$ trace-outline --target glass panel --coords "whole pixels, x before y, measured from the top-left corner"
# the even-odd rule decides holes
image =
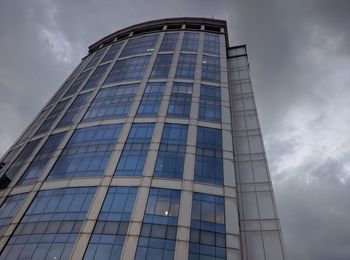
[[[175,50],[178,37],[179,33],[165,33],[162,43],[160,47],[160,51],[173,51]]]
[[[196,156],[195,169],[195,181],[221,185],[223,184],[222,155],[222,137],[220,129],[207,128],[203,127],[198,127],[197,132]]]
[[[163,189],[151,188],[150,190],[140,236],[137,248],[135,259],[147,259],[151,260],[158,259],[173,259],[174,252],[175,248],[176,232],[178,217],[178,212],[180,200],[180,191]]]
[[[53,153],[54,153],[65,135],[66,131],[58,134],[52,135],[48,138],[46,142],[43,146],[30,165],[24,173],[20,180],[17,184],[28,184],[36,182],[42,174]]]
[[[220,40],[219,35],[211,34],[205,34],[204,37],[204,44],[203,51],[204,53],[215,54],[220,54]]]
[[[189,259],[226,259],[225,227],[224,216],[225,216],[224,207],[224,197],[198,193],[193,193],[192,213],[189,254]]]
[[[165,87],[165,83],[148,83],[146,87],[141,101],[137,112],[137,116],[157,116],[161,103]]]
[[[218,87],[203,85],[201,85],[200,98],[199,119],[208,121],[221,122],[221,89]]]
[[[75,81],[68,90],[63,97],[64,98],[72,95],[77,93],[78,92],[81,85],[87,78],[91,71],[92,70],[88,70],[88,71],[83,72],[79,75]]]
[[[112,45],[111,47],[106,54],[101,62],[101,63],[113,60],[114,59],[116,55],[119,51],[121,47],[124,42],[119,42],[117,43]]]
[[[167,115],[172,117],[189,118],[192,99],[192,90],[193,84],[191,83],[185,83],[175,82],[172,91],[170,99],[169,104]]]
[[[115,125],[104,125],[85,128],[77,129],[64,149],[50,173],[47,179],[73,178],[74,177],[102,176],[118,138],[121,128],[120,123]]]
[[[26,146],[21,152],[16,159],[8,169],[6,173],[6,175],[8,178],[12,180],[17,174],[22,167],[28,160],[32,155],[34,151],[38,145],[40,143],[41,139],[37,139],[37,140],[30,142],[26,145]]]
[[[70,99],[66,99],[66,100],[59,102],[56,106],[51,112],[41,126],[37,131],[35,135],[41,134],[46,132],[51,129],[53,125],[56,121],[57,119],[62,113],[65,109],[66,105],[69,103]]]
[[[78,235],[80,228],[87,213],[97,188],[66,188],[44,191],[40,191],[35,198],[27,211],[1,254],[2,259],[33,259],[37,260],[44,259],[68,259]]]
[[[107,194],[97,221],[85,254],[84,259],[120,259],[121,252],[124,244],[126,232],[128,227],[137,192],[137,188],[133,187],[110,187]]]
[[[91,95],[91,91],[90,93],[87,93],[79,95],[74,101],[69,108],[61,120],[57,127],[56,128],[69,126],[75,123],[81,112],[87,103]]]
[[[179,78],[184,78],[193,79],[194,77],[195,70],[196,64],[197,55],[195,54],[185,54],[181,53],[179,57],[178,65],[177,66],[176,77]]]
[[[107,69],[110,64],[109,62],[108,64],[106,64],[98,66],[87,82],[84,86],[82,90],[86,90],[95,88],[97,86],[101,79],[104,75]]]
[[[207,81],[220,82],[220,58],[218,57],[209,56],[203,55],[202,68],[202,80]]]
[[[85,68],[84,70],[85,70],[89,69],[93,67],[97,64],[101,57],[105,52],[107,48],[102,48],[104,49],[97,50],[95,54],[91,60]]]
[[[169,73],[170,66],[171,66],[173,54],[159,54],[156,59],[154,64],[153,69],[151,73],[151,78],[167,78]]]
[[[183,174],[184,160],[186,151],[187,133],[187,125],[171,124],[165,124],[158,154],[155,169],[154,176],[168,178],[182,179]]]
[[[138,54],[147,53],[153,52],[157,41],[159,36],[160,35],[156,34],[154,35],[148,35],[135,38],[129,40],[121,55],[121,57],[129,56]]]
[[[132,127],[129,133],[128,138],[124,146],[123,151],[119,160],[115,175],[128,176],[141,176],[143,171],[144,166],[152,136],[154,127],[154,124],[149,124],[135,123]]]
[[[150,56],[142,56],[140,57],[136,57],[120,60],[117,61],[113,67],[110,73],[105,81],[105,85],[106,84],[123,81],[126,80],[138,80],[142,79],[143,76],[146,68],[148,64]]]
[[[13,217],[14,217],[22,203],[26,198],[28,194],[26,192],[25,194],[21,194],[10,196],[8,196],[0,208],[0,236],[2,236],[5,232],[9,225]]]
[[[140,84],[130,84],[128,85],[121,85],[100,89],[97,95],[91,104],[83,119],[83,122],[89,121],[93,121],[107,119],[113,119],[123,117],[127,115],[130,109],[131,105],[138,90]]]
[[[191,51],[196,52],[198,48],[199,37],[199,33],[191,32],[185,32],[183,41],[181,51]]]

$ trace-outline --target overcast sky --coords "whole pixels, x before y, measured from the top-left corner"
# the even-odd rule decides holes
[[[228,21],[231,45],[247,44],[253,83],[283,231],[289,259],[308,260],[350,260],[350,134],[350,115],[349,110],[350,88],[350,1],[344,0],[191,0],[116,0],[112,1],[82,0],[30,0],[10,0],[0,4],[0,156],[4,153],[44,105],[87,52],[87,47],[102,37],[119,29],[136,23],[159,18],[193,16],[223,19]]]

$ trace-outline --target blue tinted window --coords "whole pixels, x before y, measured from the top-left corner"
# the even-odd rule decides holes
[[[137,114],[139,116],[157,116],[160,106],[162,100],[163,94],[165,87],[165,83],[148,83],[147,85],[138,109]]]
[[[178,37],[179,33],[165,33],[165,34],[160,47],[160,51],[173,51],[175,50]]]
[[[95,88],[97,86],[101,79],[104,75],[109,65],[109,64],[110,63],[98,66],[83,88],[82,90],[86,90]]]
[[[45,120],[38,130],[37,129],[36,135],[44,133],[51,129],[53,125],[56,121],[59,116],[61,115],[68,103],[69,103],[70,99],[66,99],[66,100],[59,102],[56,106],[51,112]]]
[[[12,180],[17,174],[18,172],[22,167],[28,160],[33,154],[34,151],[38,145],[40,143],[41,139],[37,139],[37,140],[30,142],[26,145],[26,146],[21,152],[9,168],[6,173],[6,175],[8,178]]]
[[[221,91],[220,87],[209,86],[205,85],[201,85],[200,96],[200,98],[199,119],[209,121],[221,122]]]
[[[199,33],[191,32],[185,32],[183,41],[181,51],[192,51],[196,52],[198,48],[199,37]]]
[[[202,80],[208,81],[219,82],[220,82],[220,58],[218,57],[208,56],[204,55],[203,57],[202,68]]]
[[[119,259],[124,244],[125,236],[127,231],[137,192],[137,188],[131,187],[111,187],[108,191],[89,243],[84,258],[85,260],[92,259]]]
[[[169,73],[169,71],[171,64],[173,55],[171,54],[159,54],[156,59],[151,73],[151,78],[167,78]]]
[[[185,54],[181,53],[179,57],[178,65],[177,66],[176,77],[179,78],[184,78],[193,79],[194,77],[195,69],[196,65],[196,61],[197,55],[195,54]]]
[[[82,110],[87,103],[91,95],[91,92],[89,93],[82,94],[78,96],[77,97],[71,105],[61,120],[57,127],[56,128],[69,126],[76,122],[76,121]]]
[[[184,160],[186,151],[187,133],[187,126],[178,124],[165,124],[162,136],[159,150],[156,163],[154,175],[160,177],[182,179],[183,174]]]
[[[0,210],[0,236],[2,236],[5,232],[12,219],[15,215],[17,211],[22,204],[23,200],[24,201],[28,194],[26,193],[24,194],[20,194],[7,197],[3,204],[1,205]]]
[[[220,260],[226,259],[225,225],[224,199],[223,197],[205,194],[193,193],[192,215],[191,220],[189,259],[215,259]]]
[[[100,89],[97,95],[93,101],[83,119],[83,121],[92,121],[106,119],[112,119],[116,118],[125,117],[128,113],[135,96],[138,90],[139,84],[130,84],[126,85],[121,85]]]
[[[41,112],[35,120],[30,126],[28,129],[20,139],[18,142],[18,144],[28,140],[36,129],[37,129],[37,127],[41,125],[43,122],[49,111],[48,107],[47,109],[46,109],[42,111]]]
[[[135,260],[140,260],[147,259],[145,260],[164,259],[173,259],[175,246],[178,216],[180,197],[180,192],[181,191],[151,188],[150,190],[140,236],[138,243]]]
[[[196,154],[195,169],[195,181],[223,185],[222,158],[222,139],[221,130],[217,129],[202,127],[198,127],[197,134]]]
[[[42,191],[38,193],[13,234],[0,256],[4,259],[31,259],[35,260],[48,259],[68,259],[78,235],[84,219],[88,211],[96,189],[94,188],[68,188],[61,189]]]
[[[155,35],[148,35],[135,38],[129,40],[121,55],[121,57],[145,53],[154,51],[155,45],[159,35],[157,34]]]
[[[79,129],[77,129],[64,149],[50,173],[48,179],[70,178],[75,177],[102,176],[118,138],[120,131],[122,125],[104,125]]]
[[[128,176],[141,176],[143,171],[144,166],[152,136],[154,127],[154,124],[146,124],[138,123],[133,125],[129,134],[122,153],[116,170],[115,175]]]
[[[74,80],[74,77],[70,77],[72,78],[66,80],[66,81],[62,86],[56,93],[52,98],[49,104],[52,104],[58,101],[63,94],[69,87]]]
[[[113,60],[120,49],[123,43],[124,42],[119,42],[115,44],[113,44],[104,57],[101,63],[104,62],[110,61]]]
[[[215,54],[220,54],[220,40],[219,35],[211,34],[205,34],[204,39],[204,44],[203,51],[204,53]]]
[[[150,56],[140,56],[142,57],[137,57],[120,60],[118,60],[112,69],[105,82],[105,84],[122,81],[125,80],[138,80],[142,79],[143,75],[148,64],[148,63]]]
[[[103,54],[105,53],[106,49],[107,48],[103,48],[103,49],[96,51],[95,54],[88,64],[84,69],[85,70],[86,70],[95,66],[98,62]]]
[[[91,71],[92,70],[89,70],[81,73],[70,87],[63,97],[67,97],[71,95],[76,94],[79,90],[81,85],[87,78]]]
[[[48,162],[51,158],[52,155],[56,150],[58,146],[62,140],[65,134],[65,132],[57,134],[53,135],[52,135],[48,138],[46,142],[36,156],[21,178],[18,184],[26,184],[33,183],[38,180],[38,179],[42,174],[44,169]]]
[[[169,103],[167,115],[172,117],[189,118],[191,106],[192,96],[192,90],[193,84],[191,83],[185,83],[175,82],[173,86],[171,95]]]

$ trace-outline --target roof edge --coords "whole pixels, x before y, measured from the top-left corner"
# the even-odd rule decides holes
[[[165,25],[170,24],[187,23],[200,24],[216,26],[220,26],[225,28],[225,33],[227,40],[228,44],[227,27],[227,22],[224,20],[214,19],[202,17],[179,17],[177,18],[167,18],[148,21],[136,24],[122,29],[108,35],[99,40],[88,47],[89,53],[94,51],[99,48],[100,45],[109,42],[113,41],[116,37],[130,33],[135,30],[151,27]]]

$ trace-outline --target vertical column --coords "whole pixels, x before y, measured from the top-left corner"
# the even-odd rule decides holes
[[[204,33],[200,33],[198,47],[196,65],[194,80],[193,84],[192,99],[189,122],[186,152],[182,185],[182,191],[180,203],[177,237],[174,258],[176,260],[187,259],[188,257],[190,233],[192,204],[192,199],[194,184],[195,153],[196,149],[197,129],[199,105],[200,89],[203,52]]]
[[[147,202],[148,195],[151,184],[152,176],[162,131],[164,123],[164,116],[163,119],[157,120],[155,125],[151,142],[140,183],[138,193],[136,199],[133,213],[131,217],[127,235],[125,241],[123,250],[120,258],[124,260],[134,259],[135,255],[145,209]],[[147,68],[145,72],[145,76],[140,84],[140,89],[130,111],[128,121],[133,121],[135,116],[149,78],[161,44],[164,34],[165,33],[161,33]]]
[[[221,76],[220,74],[221,82],[220,81],[221,93],[222,129],[223,159],[224,188],[225,202],[225,219],[226,237],[227,259],[241,259],[239,220],[237,195],[236,188],[236,173],[234,167],[234,158],[232,134],[231,113],[230,108],[229,91],[228,80],[227,63],[226,42],[225,35],[221,34],[220,37],[220,66]]]
[[[275,202],[262,139],[261,131],[258,120],[257,112],[250,80],[248,62],[245,45],[229,49],[228,59],[230,94],[230,99],[232,112],[233,130],[233,135],[235,147],[235,165],[237,173],[240,219],[241,238],[242,246],[242,256],[244,260],[252,260],[271,259],[276,260],[285,259],[285,254]]]

